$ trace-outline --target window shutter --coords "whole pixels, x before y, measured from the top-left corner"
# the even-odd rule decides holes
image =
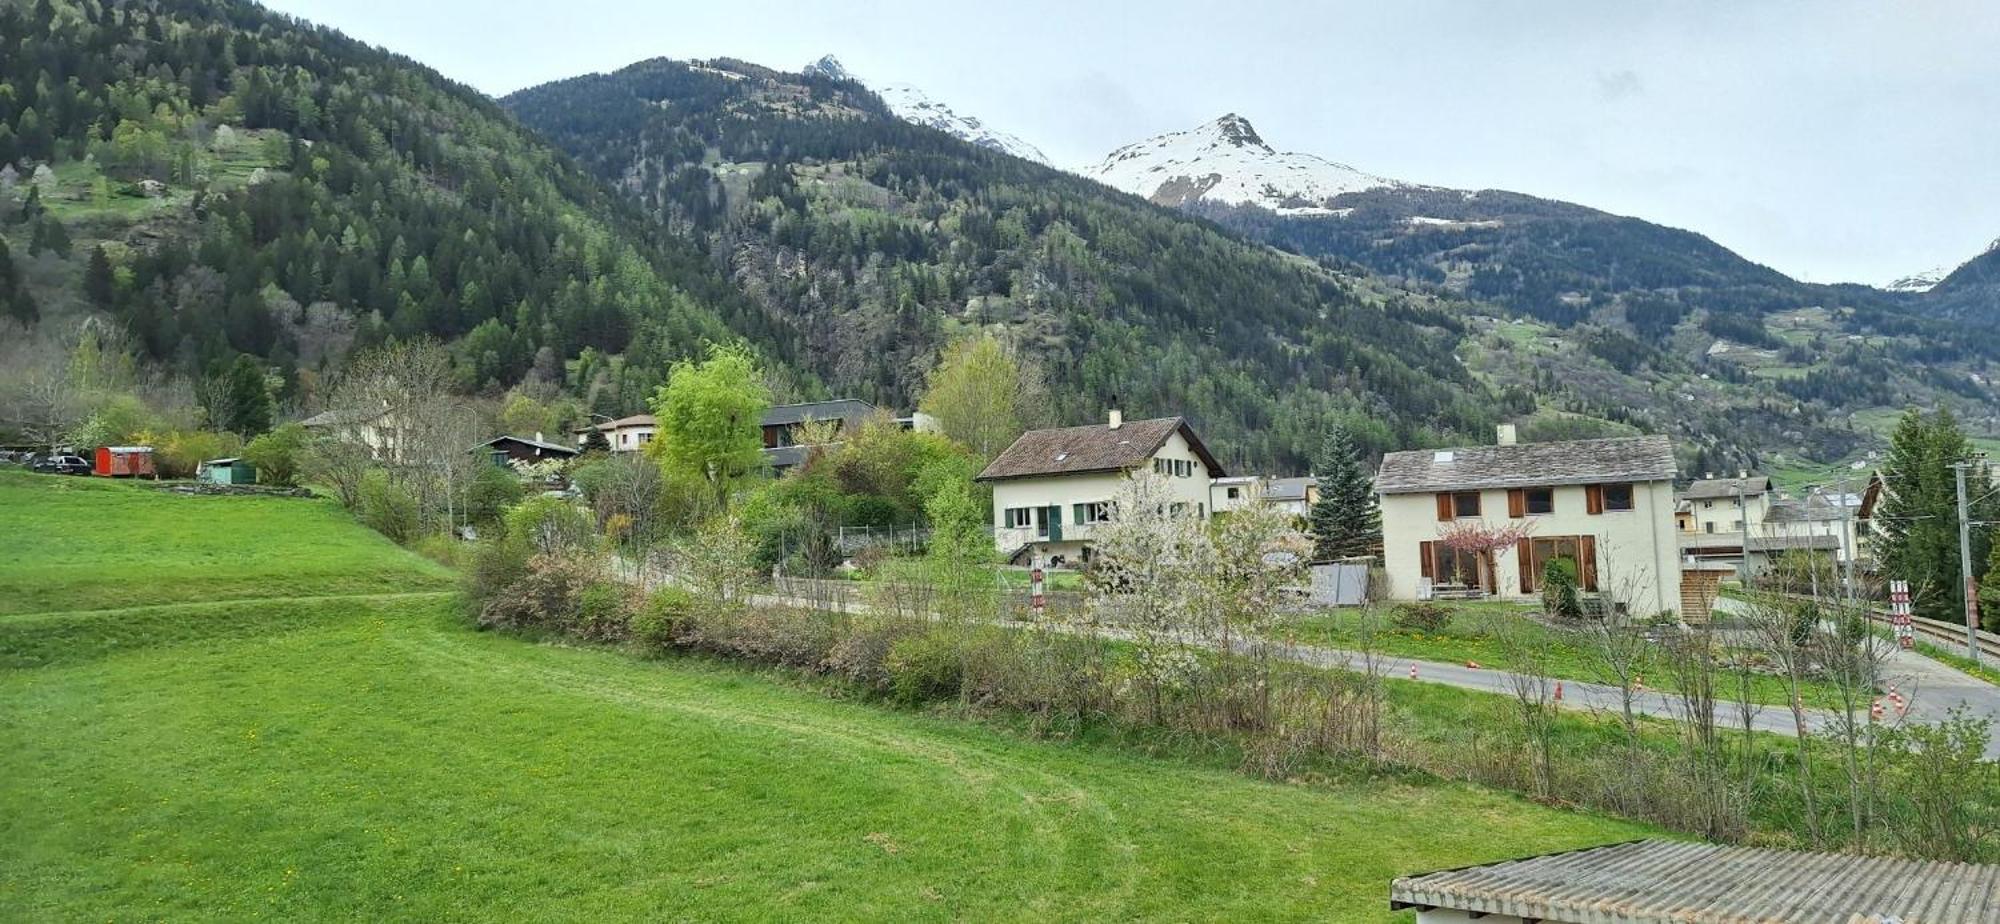
[[[1597,562],[1594,536],[1590,535],[1579,536],[1580,580],[1585,591],[1594,592],[1598,590],[1597,581]]]
[[[1516,553],[1518,564],[1521,594],[1533,594],[1538,590],[1533,560],[1532,540],[1525,538],[1517,540]]]
[[[1597,515],[1604,513],[1604,498],[1602,485],[1585,485],[1587,514]]]
[[[1429,541],[1423,541],[1419,543],[1420,565],[1420,577],[1435,579],[1434,543]]]
[[[1508,508],[1510,518],[1523,518],[1526,514],[1526,506],[1525,489],[1516,488],[1508,490]]]
[[[1437,520],[1441,522],[1453,521],[1454,517],[1453,495],[1449,492],[1436,494]]]

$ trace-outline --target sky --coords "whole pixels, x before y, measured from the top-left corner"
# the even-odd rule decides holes
[[[943,0],[835,3],[772,0],[684,3],[494,0],[273,0],[268,4],[415,58],[490,95],[651,58],[734,57],[789,71],[831,53],[868,84],[912,83],[945,104],[1037,145],[1062,167],[1090,165],[1118,146],[1236,112],[1250,119],[1267,142],[1406,181],[1452,187],[1504,189],[1570,201],[1700,232],[1749,258],[1807,281],[1884,283],[1906,274],[1964,262],[2000,236],[2000,5],[1981,0],[1622,3],[1603,0],[1400,0],[1396,2],[1082,3]]]

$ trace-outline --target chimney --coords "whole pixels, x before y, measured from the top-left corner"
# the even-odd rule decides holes
[[[542,431],[536,431],[534,435],[534,440],[537,442],[544,442],[544,435]]]
[[[1108,429],[1115,430],[1119,429],[1122,425],[1123,420],[1122,415],[1122,411],[1118,408],[1116,395],[1112,396],[1111,405],[1108,412]]]
[[[1510,423],[1506,423],[1496,426],[1496,445],[1501,446],[1515,446],[1518,441],[1517,429],[1515,425]]]
[[[1739,474],[1738,476],[1739,480],[1747,480],[1748,476],[1747,469],[1739,469]]]

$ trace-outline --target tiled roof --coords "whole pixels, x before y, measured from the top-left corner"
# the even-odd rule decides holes
[[[1747,922],[1785,922],[1789,924],[1970,924],[2000,920],[2000,866],[1648,840],[1395,879],[1391,887],[1391,909],[1432,907],[1537,920],[1630,924],[1743,924]]]
[[[1376,490],[1382,494],[1669,480],[1677,473],[1671,443],[1665,435],[1396,452],[1385,455],[1376,479]]]
[[[1684,498],[1695,500],[1710,500],[1738,497],[1739,486],[1743,495],[1757,495],[1770,491],[1771,483],[1770,477],[1758,475],[1745,478],[1706,478],[1693,483],[1681,494]]]
[[[1127,470],[1145,464],[1175,432],[1180,432],[1214,478],[1225,474],[1182,417],[1127,421],[1115,430],[1104,424],[1029,431],[1016,440],[977,477],[980,481]]]

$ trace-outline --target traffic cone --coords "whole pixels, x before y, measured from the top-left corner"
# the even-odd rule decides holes
[[[1870,709],[1870,722],[1879,721],[1883,716],[1883,708],[1881,699],[1877,699],[1872,702]]]
[[[1465,667],[1472,669],[1480,669],[1480,664],[1473,660],[1468,659],[1465,663]]]
[[[1555,701],[1560,702],[1563,700],[1563,685],[1562,681],[1558,680],[1555,685],[1554,692],[1554,697]]]
[[[1410,666],[1409,671],[1409,678],[1413,680],[1417,679],[1418,675],[1418,669],[1417,664],[1413,662]]]

